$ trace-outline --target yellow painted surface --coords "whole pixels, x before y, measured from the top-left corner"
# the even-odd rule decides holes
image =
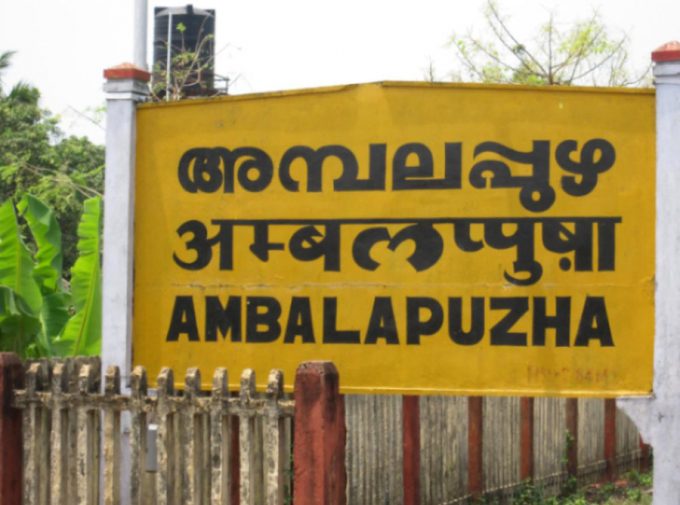
[[[270,368],[282,368],[290,385],[297,365],[304,360],[334,360],[345,392],[579,395],[648,394],[652,383],[654,291],[654,95],[648,91],[384,83],[141,106],[138,112],[133,363],[147,366],[151,378],[165,365],[178,370],[199,365],[206,385],[215,367],[227,366],[234,386],[243,367],[254,368],[262,385]],[[555,201],[533,210],[521,201],[519,187],[474,187],[471,174],[478,161],[503,161],[516,182],[531,176],[534,165],[476,149],[489,141],[526,153],[547,148],[543,163]],[[368,178],[371,148],[374,168],[384,159],[385,189],[344,190],[336,184],[344,169],[340,161],[331,155],[322,162],[320,191],[308,191],[307,165],[298,157],[287,170],[297,189],[281,173],[282,158],[293,146],[342,146],[357,159],[358,179]],[[257,147],[272,160],[272,180],[258,191],[249,191],[257,172],[240,169],[245,157],[236,160],[233,190],[224,191],[224,162],[215,164],[218,174],[203,173],[195,159],[180,168],[180,161],[191,148],[228,148]],[[445,177],[445,143],[453,151],[460,148],[460,162],[449,152],[449,167],[461,167],[460,186],[441,189],[395,189],[395,163],[410,174],[425,159],[413,153],[395,162],[395,155],[408,143],[420,143],[431,153],[435,180]],[[565,179],[582,188],[585,177],[565,170],[565,151],[574,164],[588,157],[583,146],[611,145],[616,157],[585,194],[565,189]],[[356,241],[380,227],[389,239],[417,223],[428,241],[417,248],[415,240],[375,241],[368,254],[378,267],[369,270],[354,254]],[[239,340],[213,329],[214,341],[207,341],[207,326],[220,326],[206,314],[207,301],[240,304]],[[538,306],[545,301],[547,317],[556,315],[558,301],[569,306],[568,326],[558,347],[556,331],[548,328],[541,346],[532,325]],[[577,233],[576,221],[592,231],[592,247],[556,252],[545,246],[546,226],[562,226],[557,242]],[[198,259],[189,242],[195,235],[177,233],[182,225],[194,221],[202,223],[211,242],[211,260],[193,271],[179,266]],[[292,240],[302,249],[333,234],[327,223],[334,223],[339,239],[335,266],[327,256],[304,260],[305,251],[292,254]],[[457,305],[462,307],[462,331],[470,331],[472,303],[482,306],[483,332],[478,342],[463,345],[450,334],[457,328]],[[496,237],[512,237],[520,226],[534,232],[533,241],[525,235],[517,247],[490,246],[484,230],[501,220]],[[533,243],[533,257],[542,272],[522,285],[529,275],[518,261],[518,246],[526,259],[527,243]],[[478,250],[463,251],[454,238],[454,229],[467,223]],[[255,324],[257,303],[280,307],[272,325]],[[268,259],[252,253],[256,227],[268,231]],[[417,323],[431,319],[441,306],[441,321],[434,321],[435,333],[418,335]],[[610,262],[598,263],[606,252],[605,220],[614,231]],[[592,252],[592,268],[575,269],[577,253],[587,263],[585,249]],[[521,317],[507,329],[508,303],[517,306]],[[417,249],[425,260],[418,271],[408,260]],[[330,343],[333,326],[352,342]],[[220,266],[221,247],[233,250],[233,257]],[[302,238],[304,227],[314,226],[318,236]],[[187,178],[207,191],[188,192]],[[593,163],[597,163],[603,151],[594,148]],[[171,330],[174,309],[180,325]],[[194,309],[195,325],[187,311],[187,304]],[[267,334],[271,342],[252,341]]]

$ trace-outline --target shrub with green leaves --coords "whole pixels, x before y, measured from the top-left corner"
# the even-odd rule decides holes
[[[0,207],[0,350],[15,352],[26,358],[99,354],[101,345],[101,271],[100,267],[101,199],[97,197],[86,200],[78,229],[78,258],[71,272],[70,286],[62,277],[63,252],[61,231],[53,210],[33,196],[25,195],[16,206],[8,199]],[[29,248],[22,234],[19,217],[25,221],[36,247]]]

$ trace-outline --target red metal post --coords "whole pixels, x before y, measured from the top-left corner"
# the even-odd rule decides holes
[[[294,463],[294,504],[299,505],[346,505],[346,488],[345,451],[346,435],[344,406],[344,399],[339,393],[339,379],[337,370],[331,362],[307,362],[297,368],[294,393],[295,403]]]
[[[529,480],[533,480],[534,474],[534,398],[522,397],[520,400],[520,417],[521,421],[520,442],[520,478],[522,481]]]
[[[402,396],[403,430],[403,479],[404,505],[420,505],[420,419],[419,396]]]
[[[639,437],[640,457],[640,472],[646,473],[646,472],[650,471],[650,445],[646,444],[641,437]]]
[[[607,480],[614,481],[617,475],[616,464],[616,404],[614,399],[604,399],[604,458],[606,462],[605,476]]]
[[[566,429],[568,434],[567,447],[567,472],[570,477],[577,477],[578,469],[578,400],[575,398],[568,398],[566,401],[565,411],[566,409]]]
[[[18,356],[13,353],[0,353],[0,398],[2,403],[0,417],[0,505],[14,505],[22,503],[22,472],[23,466],[22,439],[22,418],[21,411],[12,407],[11,402],[13,389],[23,386],[23,366]]]
[[[483,397],[468,397],[468,493],[474,498],[480,498],[483,491]]]

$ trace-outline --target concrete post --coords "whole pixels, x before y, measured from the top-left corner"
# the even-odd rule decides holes
[[[147,83],[151,77],[149,73],[130,64],[124,64],[104,71],[104,76],[107,80],[103,88],[107,94],[107,112],[105,178],[103,282],[102,370],[106,370],[110,364],[118,366],[125,384],[129,382],[131,360],[132,284],[133,260],[133,228],[135,164],[135,131],[136,103],[148,97]]]
[[[293,502],[297,505],[346,505],[346,480],[345,457],[346,430],[345,423],[344,400],[339,393],[339,379],[336,367],[331,362],[309,362],[301,365],[297,369],[294,390],[295,407],[294,438],[294,497]]]
[[[104,226],[102,321],[102,373],[111,365],[119,366],[124,387],[129,385],[131,366],[133,268],[134,183],[135,179],[136,113],[137,102],[145,100],[148,95],[147,84],[150,78],[149,73],[129,63],[104,70],[105,83],[104,90],[107,94]],[[130,433],[129,416],[122,416],[121,473],[121,505],[130,504],[129,483],[129,437]]]
[[[654,396],[646,398],[620,398],[617,403],[636,423],[646,441],[650,442],[654,449],[654,504],[662,505],[680,502],[680,384],[680,303],[680,42],[672,42],[661,47],[652,53],[656,91],[656,257],[654,391]]]

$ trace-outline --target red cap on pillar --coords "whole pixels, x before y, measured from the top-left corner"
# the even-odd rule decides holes
[[[110,80],[117,80],[132,79],[147,82],[151,79],[151,74],[145,70],[138,67],[131,63],[124,63],[104,70],[103,74],[105,79]]]
[[[651,55],[652,61],[657,63],[661,62],[665,62],[680,61],[680,42],[676,41],[672,41],[665,44],[653,51]]]

